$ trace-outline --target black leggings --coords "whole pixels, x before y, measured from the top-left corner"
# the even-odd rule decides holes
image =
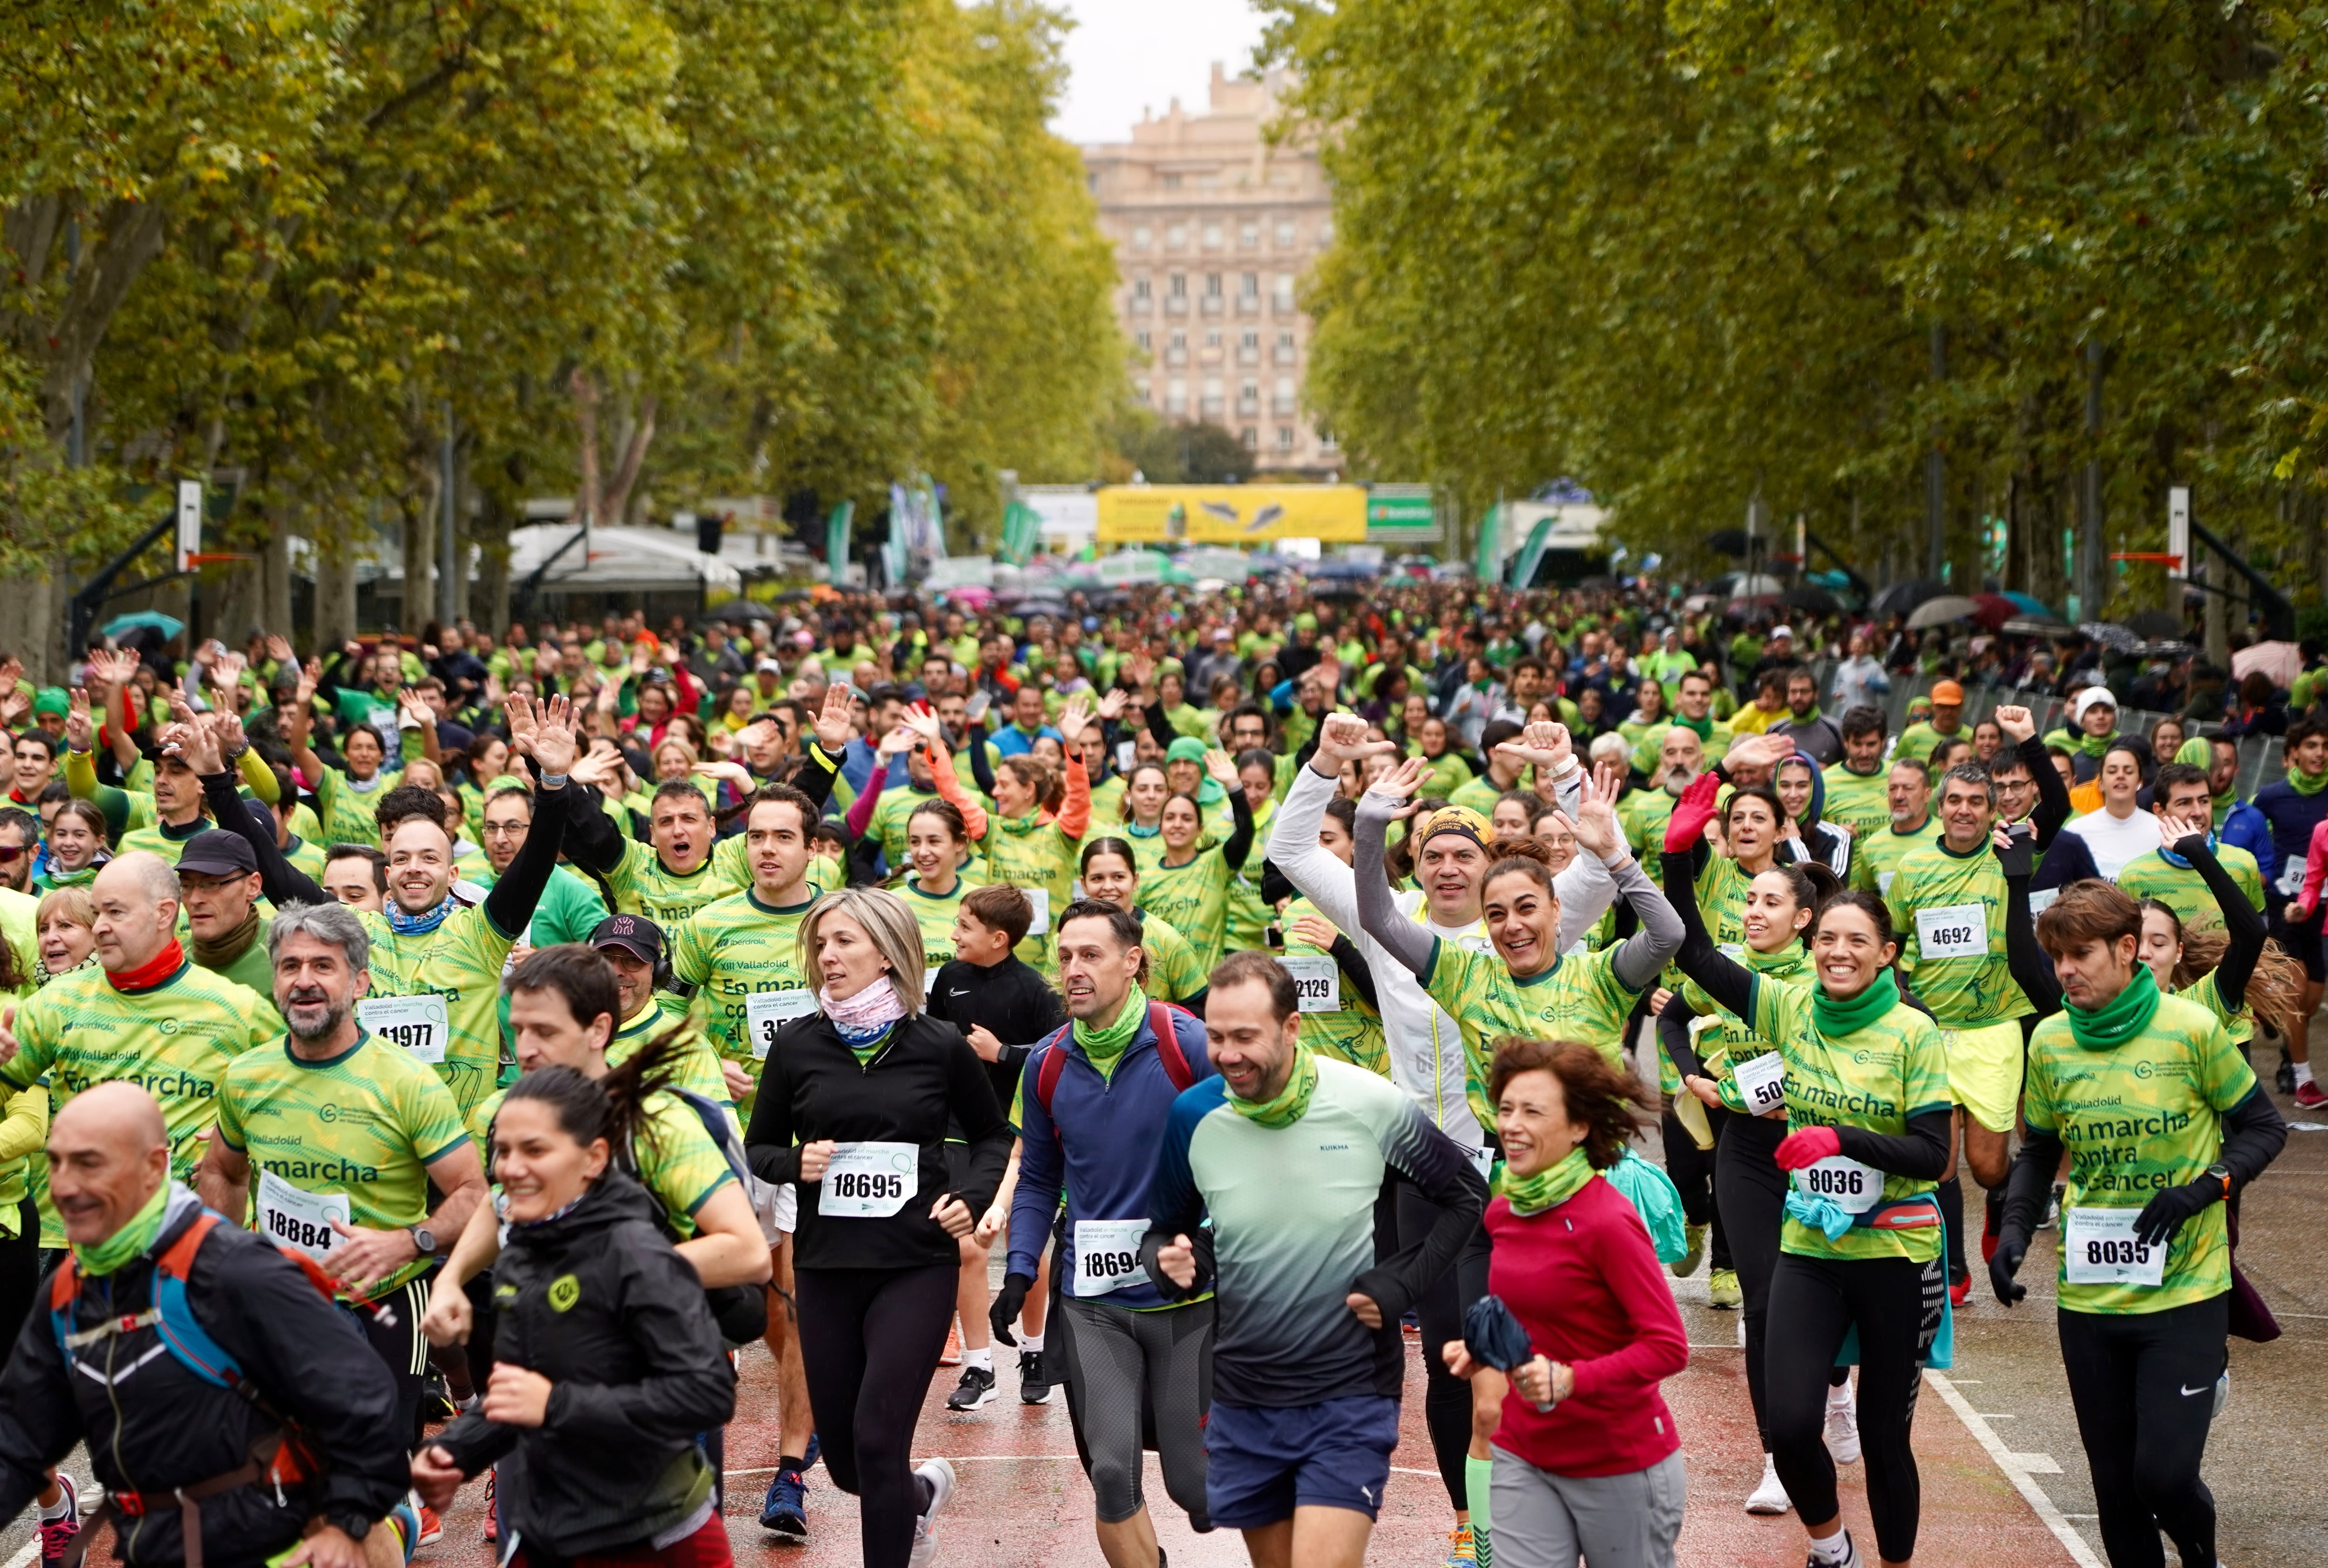
[[[2229,1293],[2154,1313],[2118,1314],[2058,1310],[2058,1331],[2068,1382],[2091,1474],[2104,1545],[2114,1568],[2158,1568],[2164,1559],[2159,1532],[2172,1538],[2185,1564],[2214,1564],[2216,1509],[2200,1473],[2218,1380],[2225,1367]]]
[[[926,1488],[912,1472],[911,1452],[918,1415],[953,1317],[959,1264],[952,1262],[901,1270],[795,1268],[798,1325],[809,1391],[828,1469],[838,1487],[860,1498],[861,1559],[865,1568],[907,1568],[916,1516],[928,1506]]]
[[[1775,1164],[1775,1150],[1788,1130],[1784,1121],[1725,1113],[1727,1120],[1717,1133],[1714,1183],[1720,1236],[1727,1236],[1729,1265],[1735,1268],[1742,1298],[1746,1368],[1751,1400],[1763,1451],[1771,1451],[1767,1416],[1766,1353],[1770,1282],[1779,1255],[1788,1177]],[[1835,1368],[1830,1375],[1830,1385],[1840,1386],[1849,1379],[1848,1368]]]
[[[1713,1148],[1701,1150],[1673,1108],[1663,1112],[1661,1128],[1666,1171],[1679,1192],[1686,1222],[1691,1225],[1711,1225],[1711,1268],[1723,1271],[1735,1266],[1716,1192],[1718,1156],[1731,1114],[1726,1109],[1702,1106],[1715,1141]]]
[[[1450,1375],[1440,1352],[1447,1340],[1462,1338],[1464,1314],[1469,1303],[1487,1294],[1490,1252],[1488,1233],[1481,1224],[1466,1244],[1453,1270],[1425,1286],[1415,1300],[1426,1378],[1425,1417],[1435,1457],[1453,1508],[1461,1511],[1469,1508],[1465,1465],[1470,1442],[1472,1398],[1469,1384]],[[1441,1210],[1419,1190],[1402,1181],[1395,1185],[1395,1237],[1383,1238],[1394,1244],[1379,1248],[1384,1255],[1428,1234]]]
[[[1778,1474],[1801,1520],[1808,1526],[1836,1517],[1839,1511],[1834,1462],[1824,1442],[1826,1388],[1847,1329],[1857,1327],[1860,1374],[1856,1404],[1869,1504],[1882,1558],[1902,1563],[1913,1555],[1920,1516],[1920,1479],[1910,1444],[1910,1427],[1921,1376],[1919,1361],[1937,1331],[1946,1291],[1944,1265],[1937,1256],[1927,1264],[1899,1257],[1835,1261],[1781,1253],[1771,1281],[1766,1364],[1768,1428]]]
[[[12,1346],[39,1296],[43,1272],[41,1265],[40,1221],[36,1205],[28,1196],[16,1205],[17,1234],[14,1238],[0,1238],[0,1327],[8,1336],[7,1343]]]

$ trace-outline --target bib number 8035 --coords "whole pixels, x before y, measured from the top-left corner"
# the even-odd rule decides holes
[[[2152,1288],[2163,1283],[2167,1248],[2164,1244],[2146,1244],[2135,1235],[2134,1225],[2139,1211],[2131,1207],[2109,1208],[2076,1205],[2066,1211],[2062,1272],[2068,1283],[2081,1285],[2114,1284]]]

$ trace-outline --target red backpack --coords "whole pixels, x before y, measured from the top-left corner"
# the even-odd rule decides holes
[[[1150,1025],[1162,1066],[1176,1090],[1185,1090],[1195,1082],[1196,1075],[1181,1048],[1173,1021],[1174,1015],[1194,1018],[1187,1009],[1153,999],[1148,1003]],[[1064,1045],[1073,1028],[1069,1024],[1045,1041],[1035,1083],[1035,1094],[1047,1115],[1051,1113],[1053,1094],[1065,1064]]]

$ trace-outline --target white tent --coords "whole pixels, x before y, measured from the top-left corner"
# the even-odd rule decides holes
[[[578,524],[559,522],[522,526],[512,531],[511,579],[522,587],[549,561],[540,587],[546,592],[669,592],[701,588],[715,598],[738,596],[742,590],[742,573],[721,557],[696,550],[691,540],[669,530],[619,526],[591,529],[585,545]]]

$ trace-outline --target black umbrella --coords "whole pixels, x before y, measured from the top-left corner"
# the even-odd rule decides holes
[[[1817,586],[1805,583],[1793,586],[1780,596],[1781,602],[1791,607],[1803,609],[1815,614],[1838,614],[1843,607],[1834,595]]]
[[[1945,584],[1930,579],[1913,579],[1891,585],[1879,591],[1869,606],[1870,614],[1879,616],[1909,614],[1926,601],[1949,592]]]
[[[2180,615],[2163,610],[2146,610],[2132,615],[2126,624],[2129,629],[2142,638],[2151,640],[2181,640],[2185,634],[2184,622]]]
[[[1066,616],[1069,613],[1065,606],[1055,598],[1043,597],[1021,600],[1009,606],[1008,612],[1023,619],[1041,615],[1056,619]]]
[[[769,605],[749,599],[737,598],[709,608],[699,616],[699,621],[726,620],[731,621],[750,620],[774,621],[780,617]]]
[[[2109,623],[2089,622],[2078,624],[2078,632],[2108,651],[2130,656],[2137,655],[2144,639],[2126,626]]]

